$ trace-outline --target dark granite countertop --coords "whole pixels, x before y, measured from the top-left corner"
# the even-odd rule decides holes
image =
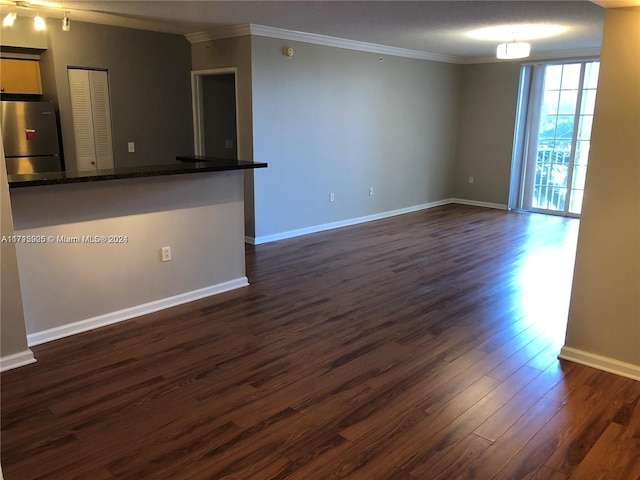
[[[267,167],[267,163],[257,163],[238,160],[223,159],[210,157],[194,156],[177,156],[178,163],[173,164],[144,166],[136,167],[128,167],[90,171],[69,171],[27,174],[9,175],[8,180],[10,188],[61,184],[102,181],[120,179],[198,173],[263,168]]]

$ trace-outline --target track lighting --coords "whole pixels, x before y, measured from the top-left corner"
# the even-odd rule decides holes
[[[38,10],[45,10],[45,12],[51,12],[53,17],[57,17],[62,11],[58,8],[45,5],[41,7],[41,5],[33,6],[28,1],[20,0],[10,2],[6,0],[0,0],[3,5],[9,4],[11,9],[9,13],[4,18],[2,22],[2,27],[12,27],[17,17],[15,10],[18,10],[22,15],[26,10],[26,14],[35,12],[35,16],[33,18],[33,23],[35,30],[42,31],[46,29],[46,22],[44,18],[39,15]],[[62,30],[66,32],[70,31],[70,23],[69,12],[64,12],[64,15],[62,19]]]
[[[34,28],[39,31],[45,30],[46,28],[46,24],[45,20],[41,17],[39,15],[37,11],[36,10],[36,15],[34,18]]]
[[[5,17],[3,21],[3,26],[8,27],[14,26],[13,25],[17,17],[16,13],[12,11],[10,11]]]

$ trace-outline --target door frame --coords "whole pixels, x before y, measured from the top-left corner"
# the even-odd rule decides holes
[[[542,88],[545,70],[540,66],[561,65],[581,63],[581,73],[574,122],[574,129],[580,128],[578,121],[581,110],[586,64],[594,62],[600,62],[599,56],[573,59],[570,58],[526,63],[521,65],[516,116],[509,189],[508,208],[530,212],[561,216],[571,218],[580,218],[580,214],[569,212],[566,205],[564,211],[549,210],[532,207],[532,194],[533,184],[528,180],[534,176],[537,154],[537,139],[539,132],[540,110],[539,106],[544,92]],[[575,159],[576,131],[574,130],[571,141],[572,163]],[[572,174],[567,181],[567,192],[571,189]],[[572,192],[567,196],[570,201]]]
[[[236,157],[240,156],[239,152],[241,143],[240,138],[240,114],[238,102],[238,76],[236,67],[221,68],[191,71],[192,100],[193,121],[194,135],[194,151],[195,155],[203,155],[205,151],[204,142],[204,123],[203,90],[202,83],[204,77],[211,76],[233,74],[234,78],[236,121]]]

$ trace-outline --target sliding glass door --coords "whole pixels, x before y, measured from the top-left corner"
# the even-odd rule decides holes
[[[552,64],[536,65],[528,70],[531,75],[528,114],[520,116],[526,122],[524,147],[522,153],[521,168],[517,169],[523,177],[520,183],[522,190],[519,209],[579,217],[582,203],[599,67],[598,61],[582,61],[562,64]]]

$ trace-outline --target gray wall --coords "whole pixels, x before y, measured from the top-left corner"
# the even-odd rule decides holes
[[[16,233],[23,235],[74,236],[116,235],[128,237],[126,242],[101,244],[49,242],[35,245],[17,245],[17,254],[24,304],[24,312],[27,334],[34,334],[53,330],[64,332],[67,325],[88,320],[92,322],[101,316],[245,278],[242,184],[242,174],[238,172],[221,172],[47,186],[11,189],[11,195]],[[160,262],[160,248],[169,245],[172,250],[172,261],[165,263]]]
[[[509,192],[509,178],[510,172],[520,69],[520,62],[467,65],[462,67],[462,87],[460,117],[457,138],[456,171],[454,182],[454,197],[464,199],[506,205]],[[468,180],[470,176],[474,177],[474,183],[469,185]]]
[[[49,37],[49,50],[42,54],[43,80],[49,84],[45,86],[45,99],[52,99],[51,79],[55,78],[55,89],[60,115],[64,154],[67,167],[75,168],[75,151],[67,72],[67,66],[108,69],[109,74],[112,114],[114,157],[117,166],[163,164],[175,162],[176,155],[193,153],[193,136],[190,77],[191,63],[189,42],[182,36],[78,22],[74,21],[70,32],[62,32],[55,18],[56,25],[47,29]],[[135,141],[136,153],[127,153],[127,141]]]
[[[462,66],[435,62],[387,56],[381,62],[377,54],[253,36],[251,45],[254,161],[269,162],[269,168],[255,173],[255,234],[256,238],[424,204],[448,198],[452,191]],[[284,46],[292,46],[296,52],[291,59],[283,55]],[[329,202],[329,192],[335,193],[335,202]],[[374,197],[368,194],[370,186],[374,188]]]
[[[0,288],[0,355],[4,357],[21,353],[27,351],[27,342],[25,330],[21,291],[15,244],[2,242],[0,246]],[[13,235],[14,231],[6,170],[4,151],[2,142],[0,142],[0,233],[3,237]]]
[[[250,36],[237,37],[203,42],[193,44],[191,49],[192,63],[192,69],[196,71],[203,70],[233,67],[237,69],[238,120],[239,130],[239,136],[237,146],[237,155],[240,160],[253,161],[252,95],[252,83],[251,46],[252,40]],[[245,230],[247,235],[254,236],[254,171],[245,171],[244,176]]]
[[[640,7],[624,9],[610,9],[606,11],[597,94],[585,191],[580,226],[566,340],[562,356],[601,368],[609,368],[640,380],[640,114],[640,42],[628,40],[640,33]]]

